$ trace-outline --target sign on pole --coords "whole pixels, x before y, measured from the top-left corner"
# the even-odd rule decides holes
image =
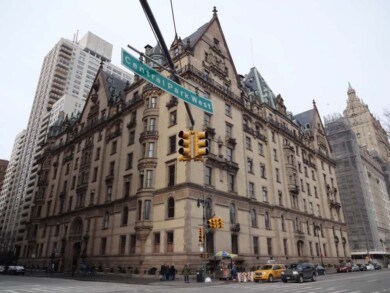
[[[180,99],[209,113],[213,113],[213,104],[211,100],[203,97],[198,96],[197,94],[185,88],[166,77],[161,74],[150,67],[141,62],[122,48],[122,64],[127,68],[154,85]]]

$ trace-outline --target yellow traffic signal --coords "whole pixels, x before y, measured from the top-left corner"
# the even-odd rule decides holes
[[[180,139],[179,138],[178,145],[180,146],[178,151],[180,155],[179,158],[178,156],[179,161],[190,161],[191,159],[191,132],[189,131],[180,131],[178,135]]]
[[[223,219],[219,218],[217,218],[217,228],[224,228],[224,224]]]
[[[208,219],[207,222],[207,226],[209,229],[213,229],[214,223],[212,218],[210,219]]]
[[[200,227],[199,230],[199,243],[203,243],[204,241],[204,232],[203,227]]]
[[[198,161],[202,161],[203,159],[202,157],[209,154],[209,143],[207,139],[208,135],[207,131],[195,131],[194,134],[194,160]]]

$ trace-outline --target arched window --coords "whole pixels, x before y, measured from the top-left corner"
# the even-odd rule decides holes
[[[265,224],[265,228],[269,230],[271,229],[270,224],[269,212],[267,211],[266,211],[264,216]]]
[[[208,219],[212,217],[212,202],[210,198],[207,198],[205,201],[205,207],[206,219]]]
[[[231,203],[230,206],[230,222],[233,224],[237,223],[236,222],[236,211],[234,203]]]
[[[107,229],[108,228],[109,220],[109,213],[110,212],[106,211],[104,216],[103,223],[103,229]]]
[[[258,225],[257,220],[257,216],[256,211],[257,210],[253,209],[251,211],[251,221],[252,227],[257,227]]]
[[[174,218],[175,214],[175,202],[173,198],[171,196],[168,200],[168,218]]]
[[[128,207],[124,207],[123,209],[122,216],[122,225],[127,225],[128,223]]]

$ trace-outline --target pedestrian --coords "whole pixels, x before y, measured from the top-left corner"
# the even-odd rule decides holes
[[[183,269],[182,272],[182,273],[184,277],[184,281],[185,283],[189,283],[189,279],[190,269],[188,264],[186,264]]]
[[[169,264],[166,264],[165,267],[165,275],[166,279],[165,279],[166,281],[170,280],[170,273]]]
[[[160,268],[161,280],[161,281],[165,281],[166,279],[166,265],[164,264],[162,264]]]
[[[176,274],[175,268],[173,263],[172,263],[169,269],[170,279],[170,280],[174,281],[175,279],[175,272]]]

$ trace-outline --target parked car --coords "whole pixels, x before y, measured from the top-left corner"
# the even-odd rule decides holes
[[[0,265],[0,273],[5,273],[5,266],[4,265]]]
[[[338,273],[347,272],[351,272],[352,270],[352,269],[351,265],[347,264],[341,264],[343,265],[339,265],[338,269],[337,267],[337,271]]]
[[[373,264],[369,263],[364,265],[366,266],[366,269],[367,271],[374,270],[375,270],[375,268]]]
[[[260,267],[261,268],[254,272],[253,279],[255,282],[264,281],[272,282],[276,279],[281,279],[281,275],[284,270],[285,270],[285,266],[282,264],[267,264]]]
[[[357,264],[353,264],[351,267],[351,271],[354,272],[360,271],[360,268]]]
[[[316,268],[317,276],[320,275],[324,275],[326,274],[326,270],[323,266],[317,265]]]
[[[25,268],[22,266],[17,265],[15,266],[9,266],[7,272],[9,273],[7,274],[23,275],[25,274]]]
[[[361,271],[367,271],[367,268],[365,264],[358,264],[360,272]]]
[[[305,280],[317,281],[316,280],[317,273],[316,270],[315,265],[311,263],[293,263],[295,264],[290,264],[282,273],[281,278],[283,282],[287,283],[287,282],[292,280],[301,283]]]
[[[379,270],[382,269],[381,265],[377,264],[378,263],[373,263],[374,268],[375,270]]]

